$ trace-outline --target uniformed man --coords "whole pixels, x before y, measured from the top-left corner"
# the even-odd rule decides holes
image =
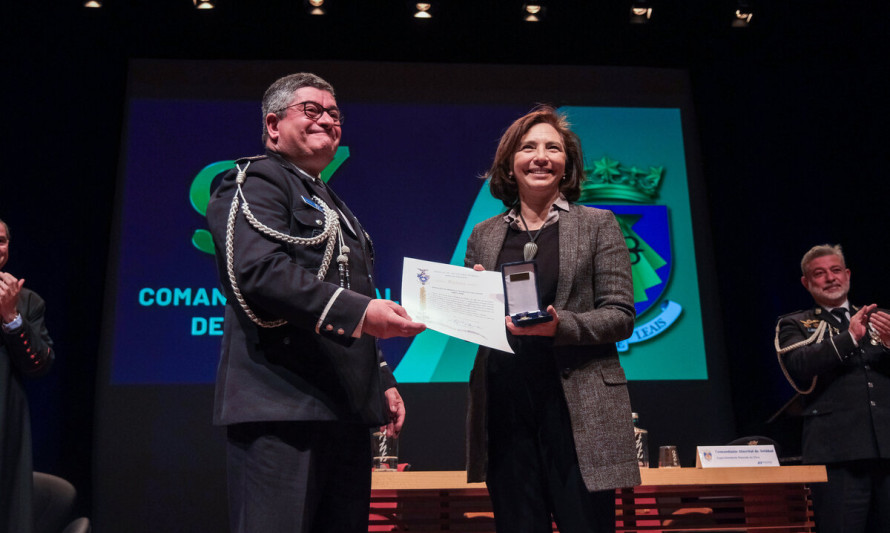
[[[235,532],[367,532],[371,463],[369,427],[384,425],[389,435],[398,435],[406,413],[392,374],[377,347],[376,338],[416,335],[426,327],[410,319],[404,309],[392,301],[375,299],[372,244],[355,215],[318,176],[333,158],[340,141],[343,119],[330,84],[312,73],[298,73],[276,80],[265,93],[262,104],[265,155],[238,160],[235,168],[226,174],[208,205],[207,219],[215,243],[218,268],[227,299],[214,411],[214,423],[227,426],[230,523]]]
[[[34,518],[32,511],[32,447],[28,404],[22,379],[41,376],[48,372],[54,360],[53,343],[44,324],[45,303],[41,297],[24,286],[25,280],[3,269],[8,261],[11,234],[5,222],[0,219],[0,531],[28,533],[32,530]]]
[[[840,246],[820,245],[812,248],[803,256],[801,282],[815,300],[816,307],[781,317],[777,325],[776,346],[783,372],[803,399],[803,462],[807,464],[826,464],[829,482],[812,484],[817,527],[820,533],[843,532],[890,532],[890,348],[890,315],[873,304],[860,307],[852,306],[849,301],[850,275]]]

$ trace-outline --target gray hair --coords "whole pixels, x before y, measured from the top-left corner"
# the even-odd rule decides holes
[[[806,252],[801,261],[801,270],[803,275],[806,276],[808,272],[808,264],[817,258],[829,255],[835,255],[840,258],[842,265],[846,266],[845,260],[841,246],[839,245],[822,244],[822,245],[813,246],[810,250]]]
[[[1,218],[0,220],[0,224],[2,224],[5,228],[6,230],[7,240],[11,241],[11,236],[10,232],[9,227]]]
[[[266,127],[265,118],[268,114],[273,113],[280,118],[286,117],[287,107],[291,102],[296,91],[305,87],[310,87],[329,92],[332,96],[336,96],[334,90],[330,83],[312,73],[302,72],[289,75],[278,79],[265,91],[262,102],[262,111],[263,131],[262,138],[264,145],[268,137],[268,133]]]

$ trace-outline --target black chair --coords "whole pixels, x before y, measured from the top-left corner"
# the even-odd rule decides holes
[[[89,519],[82,517],[72,521],[72,516],[77,496],[77,492],[72,484],[60,477],[44,473],[34,472],[33,477],[33,508],[35,528],[34,533],[89,533],[91,529]]]
[[[746,436],[733,440],[727,444],[731,446],[746,445],[759,445],[761,446],[770,445],[774,446],[777,457],[781,458],[781,447],[776,441],[768,437],[762,436]]]
[[[91,529],[89,518],[81,517],[71,522],[62,533],[90,533]]]

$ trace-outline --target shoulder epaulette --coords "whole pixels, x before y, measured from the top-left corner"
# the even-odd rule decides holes
[[[247,157],[243,157],[236,160],[236,164],[240,164],[246,162],[252,162],[261,160],[269,158],[264,154],[261,155],[251,156]]]

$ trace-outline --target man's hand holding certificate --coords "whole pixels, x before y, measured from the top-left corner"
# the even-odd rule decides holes
[[[506,333],[503,278],[501,272],[478,271],[454,265],[424,261],[405,257],[403,265],[401,304],[416,321],[425,323],[427,327],[453,337],[507,352],[513,353],[507,341]]]

